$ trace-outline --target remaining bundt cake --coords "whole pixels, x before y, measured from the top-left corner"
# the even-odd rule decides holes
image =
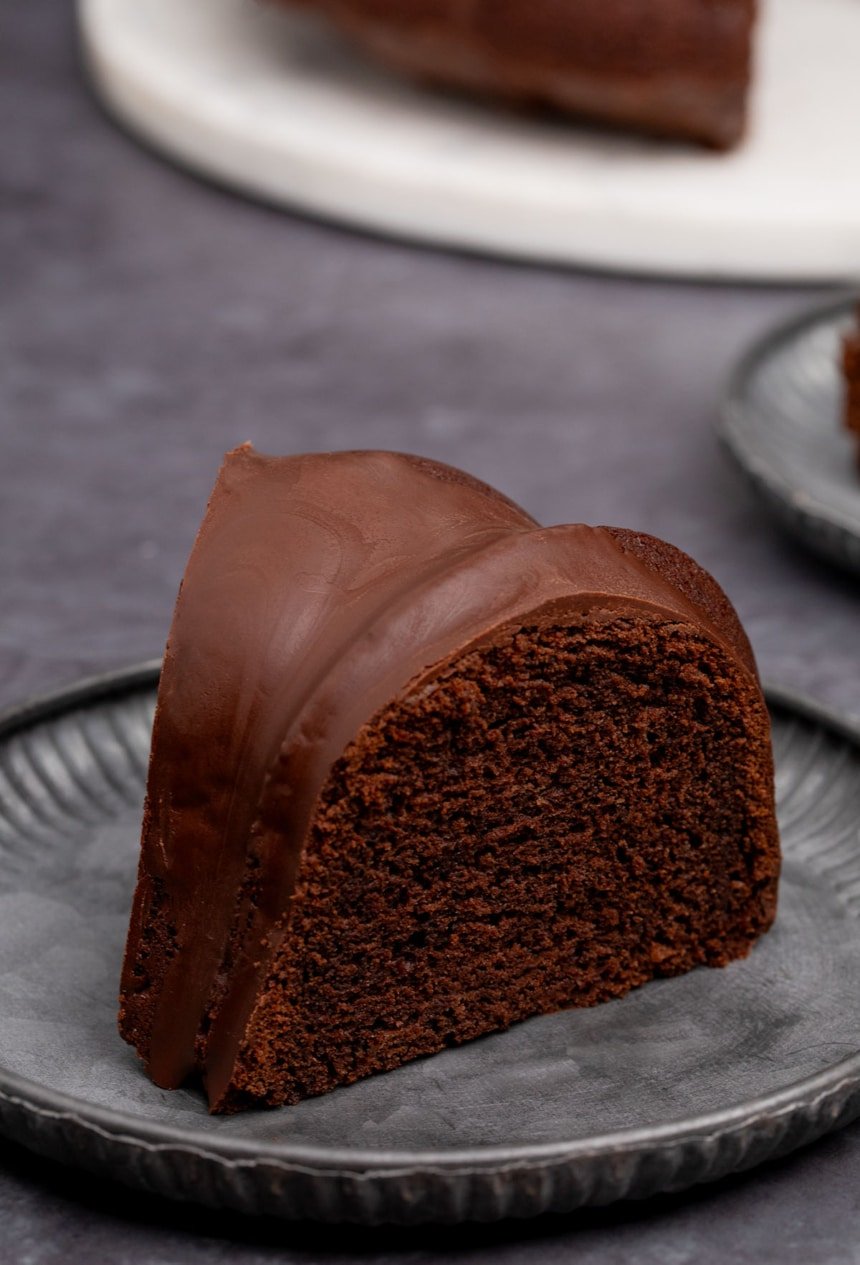
[[[414,457],[369,451],[268,459],[245,445],[226,458],[183,579],[166,652],[155,718],[139,873],[122,982],[120,1027],[162,1087],[201,1073],[213,1110],[293,1102],[543,1012],[616,998],[651,978],[741,958],[774,918],[779,864],[768,719],[749,645],[725,596],[710,577],[674,547],[635,532],[578,525],[544,529],[502,495],[456,470]]]
[[[321,10],[353,37],[389,64],[425,79],[524,102],[543,103],[604,122],[692,140],[722,149],[737,143],[744,129],[756,0],[282,0]]]
[[[860,308],[858,308],[857,317],[854,328],[845,336],[842,347],[842,363],[844,379],[844,407],[843,418],[845,426],[854,436],[857,442],[858,465],[860,462]]]

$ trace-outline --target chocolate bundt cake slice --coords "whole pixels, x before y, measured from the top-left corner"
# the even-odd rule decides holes
[[[723,150],[738,142],[744,130],[756,0],[281,0],[320,10],[378,58],[421,79],[522,102],[541,103],[603,122],[690,140]]]
[[[855,439],[857,446],[857,462],[860,467],[860,307],[858,307],[852,329],[845,335],[842,345],[842,365],[844,388],[844,398],[843,421],[845,426]]]
[[[651,979],[742,958],[774,919],[779,865],[768,717],[748,643],[727,600],[713,580],[679,550],[641,533],[579,525],[542,528],[506,498],[454,469],[413,457],[371,451],[269,459],[244,446],[226,458],[181,585],[159,687],[137,884],[122,983],[120,1026],[161,1087],[201,1075],[213,1110],[291,1103],[543,1012],[615,999]]]

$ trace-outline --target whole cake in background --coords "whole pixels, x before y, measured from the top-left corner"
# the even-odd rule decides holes
[[[280,0],[321,11],[377,58],[420,79],[526,104],[542,104],[608,124],[694,141],[720,150],[734,146],[744,133],[757,0]]]
[[[226,457],[184,576],[167,645],[155,718],[139,870],[122,981],[120,1027],[162,1087],[201,1077],[214,1111],[291,1103],[544,1012],[608,1001],[651,979],[742,958],[775,917],[779,861],[768,716],[748,641],[719,586],[684,553],[652,537],[616,528],[542,527],[504,496],[461,472],[428,460],[378,451],[267,458],[245,445]]]
[[[858,307],[854,327],[844,338],[842,346],[842,365],[844,380],[844,405],[843,418],[845,426],[854,436],[857,442],[857,459],[860,466],[860,307]]]

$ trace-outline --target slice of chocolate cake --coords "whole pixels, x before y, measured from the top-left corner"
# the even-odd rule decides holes
[[[154,727],[139,872],[122,983],[120,1027],[162,1087],[201,1075],[214,1111],[293,1102],[543,1012],[607,1001],[651,979],[742,958],[774,918],[779,864],[768,718],[748,642],[718,585],[683,553],[651,537],[611,528],[541,527],[506,498],[458,471],[418,458],[370,451],[269,459],[244,446],[226,458],[183,579],[166,651]]]
[[[281,0],[321,10],[378,58],[418,78],[524,103],[544,104],[606,123],[691,140],[722,150],[736,144],[744,131],[756,0],[469,0]]]
[[[853,434],[857,443],[857,459],[860,466],[860,308],[858,308],[855,326],[844,338],[842,346],[842,364],[844,383],[844,402],[843,419],[845,427]]]

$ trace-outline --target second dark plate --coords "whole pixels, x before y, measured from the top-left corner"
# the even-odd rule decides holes
[[[856,299],[845,299],[811,311],[777,328],[755,343],[736,369],[726,395],[719,431],[726,449],[778,520],[807,546],[837,564],[860,573],[860,478],[853,440],[841,426],[842,392],[840,350],[843,333],[849,327]]]

